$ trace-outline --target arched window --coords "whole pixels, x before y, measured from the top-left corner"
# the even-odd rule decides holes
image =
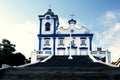
[[[50,25],[51,25],[48,21],[45,25],[45,31],[50,31]]]

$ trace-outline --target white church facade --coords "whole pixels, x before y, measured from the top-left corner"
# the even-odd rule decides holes
[[[78,54],[78,56],[83,55],[90,55],[90,54],[92,51],[92,43],[93,33],[90,33],[89,30],[85,27],[84,26],[76,27],[77,21],[73,19],[71,19],[68,21],[69,27],[66,29],[62,28],[64,27],[59,27],[59,19],[58,15],[55,15],[52,11],[51,9],[47,9],[49,10],[43,15],[39,15],[40,25],[38,37],[39,41],[39,49],[33,53],[32,52],[31,60],[32,62],[36,62],[41,56],[41,55],[56,56],[60,56],[67,55],[69,56],[69,60],[70,58],[71,60],[73,55],[77,56]]]

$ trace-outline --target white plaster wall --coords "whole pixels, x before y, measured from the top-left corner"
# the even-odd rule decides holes
[[[77,55],[77,49],[71,49],[71,55]],[[70,49],[68,49],[68,55],[70,55]]]
[[[42,51],[45,43],[44,38],[43,37],[41,40],[41,49]]]
[[[111,63],[111,53],[108,53],[108,63]]]
[[[57,50],[57,55],[65,55],[65,50]]]
[[[46,39],[42,38],[41,44],[43,45],[40,47],[45,48],[46,47],[53,48],[53,38],[50,38],[49,41],[50,46],[45,46],[45,43]]]
[[[96,53],[95,51],[93,55],[92,53],[93,56],[102,57],[106,57],[106,63],[111,63],[111,53],[107,51],[105,51],[101,53],[98,52],[100,51],[96,51]]]
[[[81,55],[88,55],[88,51],[89,51],[89,38],[88,37],[86,38],[86,45],[83,45],[83,46],[80,45],[81,44],[81,40],[80,37],[75,37],[75,39],[69,37],[65,37],[63,40],[64,42],[63,43],[64,43],[64,46],[58,46],[59,43],[59,39],[58,38],[56,38],[56,55],[60,55],[64,53],[62,51],[60,52],[60,50],[58,51],[57,48],[63,47],[62,48],[66,48],[66,50],[65,50],[65,55],[69,55],[70,51],[67,47],[70,47],[70,42],[71,42],[71,40],[74,40],[75,46],[77,46],[77,49],[71,49],[71,53],[72,53],[72,55],[80,55],[81,54]],[[79,49],[80,47],[88,47],[88,50],[82,50],[81,52],[80,49]],[[60,53],[62,53],[60,54]],[[73,54],[74,53],[74,54]]]
[[[45,54],[45,51],[51,51],[53,55],[53,38],[50,38],[49,41],[50,46],[45,46],[45,41],[47,40],[43,38],[41,40],[41,49]],[[51,50],[43,50],[43,48],[51,48]]]
[[[88,55],[88,51],[86,50],[80,50],[80,54],[83,55]]]
[[[37,62],[37,54],[36,53],[32,53],[31,56],[31,63],[33,63]]]
[[[89,40],[87,37],[85,40],[86,45],[81,45],[82,43],[82,39],[80,39],[80,47],[87,47],[91,44],[88,44]]]
[[[105,57],[106,55],[106,53],[98,54],[97,52],[91,55],[96,56],[100,57],[98,56],[102,57]]]
[[[70,37],[65,37],[64,40],[65,46],[68,47],[70,46],[70,41],[71,41]]]
[[[58,35],[59,33],[62,34],[70,34],[71,33],[70,30],[73,29],[75,31],[71,34],[84,34],[89,33],[89,30],[85,27],[81,26],[83,27],[77,28],[76,29],[75,25],[70,25],[69,28],[65,29],[63,27],[59,27],[57,31]]]
[[[89,37],[87,37],[87,41],[86,44],[87,42],[88,51],[89,53],[90,49],[90,41]]]
[[[75,45],[76,46],[80,47],[80,37],[75,37],[74,41]]]
[[[82,54],[79,48],[82,47],[88,47],[88,51],[89,49],[89,39],[87,36],[86,40],[86,44],[88,45],[81,45],[81,41],[80,37],[75,37],[75,39],[69,37],[65,37],[63,40],[64,46],[58,46],[59,42],[59,40],[60,39],[56,38],[56,53],[55,51],[56,55],[59,55],[60,51],[58,54],[57,48],[63,47],[61,48],[66,48],[65,53],[64,51],[65,55],[70,55],[68,54],[69,52],[69,51],[67,47],[70,47],[70,44],[71,40],[74,40],[75,46],[77,46],[78,50],[77,48],[74,52],[75,52],[75,55],[79,55]],[[54,52],[53,49],[53,38],[50,38],[49,41],[50,46],[44,46],[45,42],[45,40],[43,37],[41,40],[42,45],[40,46],[43,48],[47,48],[45,47],[51,48],[51,51]],[[62,51],[61,54],[63,54]],[[45,51],[45,50],[44,49],[44,51]],[[72,51],[72,50],[71,49],[71,51]]]

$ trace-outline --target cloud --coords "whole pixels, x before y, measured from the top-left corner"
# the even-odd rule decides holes
[[[35,49],[38,49],[38,40],[37,36],[39,29],[39,24],[35,22],[29,21],[30,20],[23,22],[25,23],[19,24],[14,24],[14,25],[10,23],[11,24],[5,24],[5,20],[3,21],[4,23],[0,24],[0,40],[4,39],[5,38],[9,40],[14,44],[16,44],[16,48],[18,52],[22,52],[27,58],[30,57],[31,51]],[[99,21],[100,24],[103,28],[106,27],[108,28],[102,32],[97,31],[97,32],[94,33],[95,36],[94,37],[93,48],[97,47],[98,46],[102,47],[107,50],[108,49],[112,54],[112,60],[114,61],[119,58],[120,54],[120,45],[119,47],[120,41],[119,42],[120,38],[120,35],[119,37],[120,31],[120,24],[119,20],[120,15],[117,15],[120,13],[113,12],[109,12],[111,11],[107,12],[102,16],[98,18],[100,18]],[[64,18],[60,17],[59,19],[60,23],[59,27],[63,26],[61,27],[67,28],[69,27],[68,20]],[[81,27],[80,22],[81,21],[77,21],[76,27]]]
[[[106,19],[113,20],[117,19],[116,18],[116,15],[112,12],[107,12],[106,15]]]
[[[92,45],[93,49],[97,50],[95,49],[98,47],[102,47],[104,51],[105,50],[109,50],[111,52],[112,60],[112,61],[116,61],[120,56],[120,49],[119,51],[120,47],[120,40],[119,42],[120,38],[119,36],[120,32],[120,23],[116,21],[119,21],[117,20],[116,20],[118,16],[119,15],[114,14],[114,12],[106,12],[106,14],[102,16],[101,20],[102,22],[100,23],[104,22],[105,23],[100,25],[104,28],[104,27],[108,27],[107,28],[105,31],[101,32],[98,31],[93,34],[96,36],[93,36],[93,41]],[[68,20],[61,17],[60,17],[59,21],[60,19],[60,26],[65,27],[63,28],[68,28],[69,24],[68,26]],[[110,25],[110,21],[111,22],[114,21],[115,23]],[[76,24],[76,26],[80,27],[80,24]],[[107,20],[109,21],[106,21]]]
[[[68,21],[70,20],[60,17],[59,16],[59,20],[60,24],[59,27],[63,27],[65,29],[69,28],[69,24]],[[80,21],[77,21],[75,27],[77,28],[81,28]]]
[[[120,23],[116,23],[114,30],[114,32],[116,32],[120,30]]]
[[[20,52],[24,54],[27,58],[30,57],[31,51],[33,51],[35,48],[37,51],[38,47],[38,39],[37,35],[39,31],[39,23],[33,22],[29,20],[28,20],[23,23],[19,23],[21,24],[15,23],[17,24],[8,21],[7,19],[7,22],[5,17],[2,18],[4,19],[0,19],[0,21],[3,23],[0,23],[0,41],[1,39],[0,43],[2,40],[3,39],[7,39],[11,41],[11,43],[15,44],[16,46],[17,53],[18,52]],[[69,27],[68,20],[64,18],[60,17],[59,19],[60,23],[60,26],[64,26],[62,27],[67,28]],[[9,24],[6,24],[7,23]]]
[[[113,27],[109,28],[108,29],[108,30],[101,32],[103,33],[99,32],[101,33],[97,32],[96,35],[97,35],[97,39],[98,39],[101,46],[107,46],[105,45],[110,44],[113,39],[117,38],[119,38],[115,36],[117,33],[118,35],[118,33],[120,30],[120,23],[116,23]]]
[[[2,27],[0,27],[1,28],[0,31],[0,40],[5,39],[3,38],[10,40],[11,42],[12,43],[16,45],[16,50],[19,52],[23,53],[27,58],[30,57],[31,51],[35,49],[37,49],[38,45],[37,43],[39,42],[37,42],[38,40],[37,36],[38,32],[39,29],[37,28],[39,27],[37,23],[33,22],[32,22],[28,20],[28,21],[25,22],[21,24],[14,25],[10,26],[12,25],[7,26],[9,25]]]
[[[64,18],[60,17],[59,18],[59,23],[60,23],[59,27],[64,27],[62,28],[67,29],[69,27],[68,20]]]
[[[104,47],[102,48],[107,49],[111,52],[112,57],[112,61],[116,61],[119,57],[120,59],[120,35],[119,37],[120,31],[120,21],[119,23],[120,19],[119,17],[120,17],[119,13],[120,14],[119,12],[115,12],[110,11],[106,12],[103,16],[101,16],[99,20],[101,27],[102,25],[103,31],[104,32],[95,32],[96,41],[98,41],[97,45],[98,43],[98,46]],[[107,29],[103,29],[106,28],[107,27]]]
[[[18,47],[19,51],[24,52],[24,53],[27,57],[30,56],[32,50],[37,49],[38,49],[38,43],[37,45],[38,41],[38,40],[37,36],[39,28],[37,27],[39,27],[37,23],[29,21],[24,22],[26,23],[16,25],[15,30],[16,30],[15,33],[19,33],[15,36],[17,37],[14,39],[14,43],[15,41],[17,45],[17,49]],[[18,40],[16,42],[15,39],[16,39]]]
[[[114,11],[107,11],[106,13],[98,18],[98,20],[102,26],[103,25],[105,27],[111,27],[112,26],[119,20],[118,17],[120,15],[119,12],[114,12],[116,11],[112,12]]]
[[[95,49],[98,47],[102,47],[104,51],[105,50],[109,50],[111,53],[112,58],[111,56],[112,60],[112,61],[116,61],[119,57],[120,59],[120,43],[119,39],[120,41],[120,35],[119,37],[120,31],[120,23],[116,21],[119,21],[117,20],[116,20],[118,16],[119,15],[117,15],[112,12],[113,13],[107,12],[104,16],[104,18],[102,15],[101,21],[105,23],[100,25],[104,27],[102,28],[107,27],[107,30],[106,30],[102,32],[100,32],[98,31],[93,34],[96,36],[93,36],[93,41],[92,45],[93,49],[97,50]],[[65,28],[69,28],[66,26],[69,26],[67,22],[68,22],[67,19],[65,19],[61,17],[60,20],[60,24],[62,25],[59,25],[64,27]],[[109,23],[113,21],[113,19],[115,23],[111,25]],[[76,25],[80,27],[80,24],[76,24]],[[106,21],[107,20],[109,21]]]

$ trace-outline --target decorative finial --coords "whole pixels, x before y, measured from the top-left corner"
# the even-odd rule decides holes
[[[70,15],[72,19],[73,19],[73,18],[75,15],[73,13]]]

